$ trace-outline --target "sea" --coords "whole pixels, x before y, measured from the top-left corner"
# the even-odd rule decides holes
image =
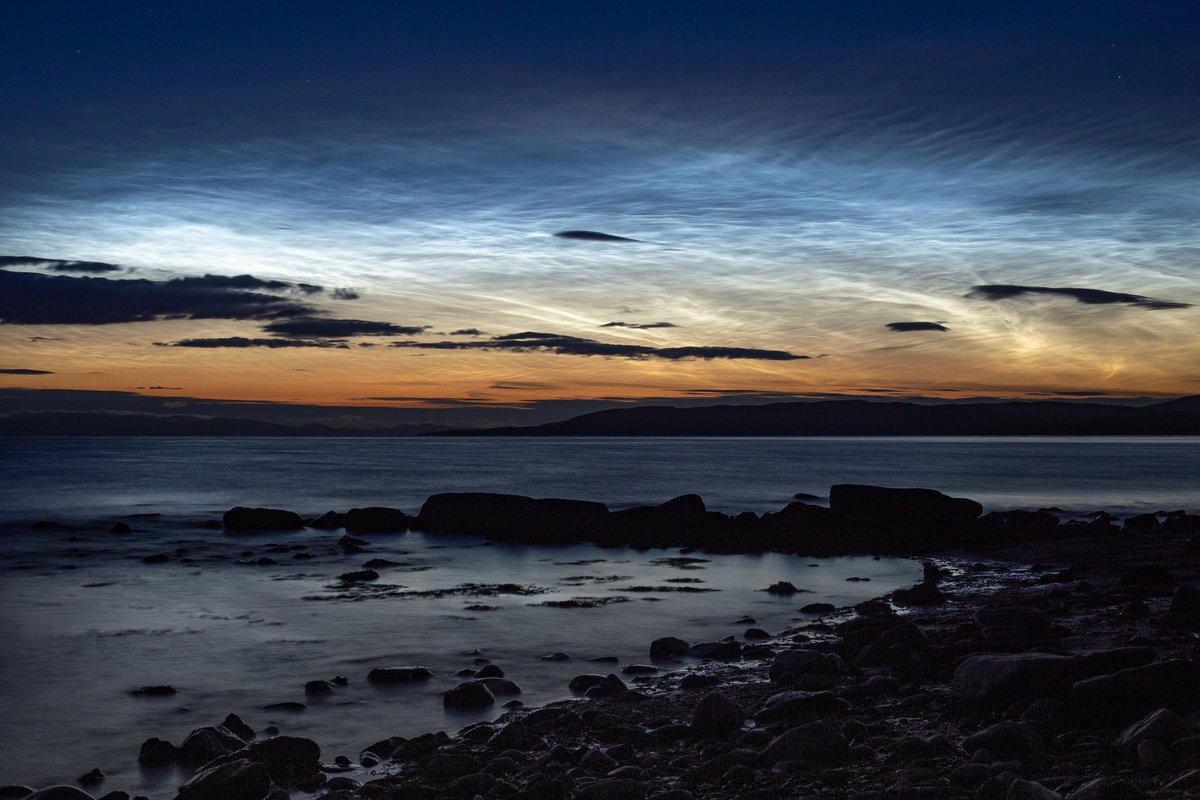
[[[307,517],[376,504],[416,513],[427,495],[447,491],[486,491],[603,501],[614,509],[661,502],[684,493],[700,493],[710,509],[729,513],[777,511],[800,494],[820,504],[836,482],[931,488],[980,501],[986,510],[1054,508],[1065,519],[1105,510],[1116,515],[1200,508],[1200,440],[1186,437],[1034,438],[102,438],[0,438],[0,785],[69,783],[97,766],[108,776],[98,794],[117,788],[156,799],[173,797],[182,773],[138,769],[137,748],[151,736],[178,742],[192,730],[238,712],[252,727],[315,739],[327,761],[392,735],[454,730],[503,713],[505,696],[491,709],[467,713],[444,710],[440,695],[486,658],[522,687],[518,700],[534,706],[570,697],[570,677],[648,663],[651,640],[672,635],[694,642],[742,635],[751,626],[786,635],[818,618],[798,609],[816,601],[846,607],[919,580],[921,565],[911,559],[862,556],[819,559],[773,553],[729,556],[579,545],[529,546],[418,532],[367,536],[363,553],[345,554],[337,545],[341,530],[233,536],[204,525],[235,505],[287,508]],[[378,687],[365,680],[373,667],[426,665],[435,677],[413,685]],[[338,578],[372,559],[388,559],[378,581],[350,586]],[[329,696],[306,696],[305,682],[345,677]],[[175,695],[143,698],[129,692],[146,685],[172,685]],[[794,583],[802,593],[782,597],[762,590],[781,579]],[[304,711],[267,709],[275,703],[304,703]],[[664,671],[686,667],[684,659],[657,665]],[[108,532],[116,521],[130,525],[130,533]]]

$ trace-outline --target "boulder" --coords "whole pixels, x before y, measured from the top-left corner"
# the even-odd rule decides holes
[[[653,641],[650,646],[650,658],[653,660],[659,660],[677,657],[685,654],[690,647],[689,643],[676,637],[661,637]]]
[[[1068,795],[1068,800],[1140,800],[1144,796],[1142,791],[1132,784],[1125,781],[1104,777],[1098,777],[1081,785]]]
[[[697,643],[688,648],[686,655],[694,658],[724,661],[733,661],[740,660],[742,656],[742,645],[735,641],[711,641]]]
[[[892,593],[892,600],[896,605],[904,607],[912,607],[938,605],[946,602],[946,596],[938,587],[936,583],[930,582],[922,582],[911,587],[898,589]]]
[[[597,674],[581,674],[572,678],[569,684],[570,691],[577,694],[584,694],[591,688],[600,684],[604,681],[604,676]]]
[[[266,768],[261,764],[244,759],[240,759],[209,767],[199,772],[181,786],[175,800],[264,800],[271,789],[271,778]]]
[[[1163,708],[1179,713],[1185,713],[1200,710],[1200,662],[1172,660],[1119,670],[1112,674],[1098,676],[1077,682],[1071,689],[1074,710],[1082,717],[1097,723],[1126,724],[1156,709]]]
[[[840,731],[822,722],[814,722],[791,729],[780,735],[767,744],[762,754],[762,760],[769,767],[783,761],[795,761],[813,765],[837,764],[845,761],[849,748],[848,741]]]
[[[478,681],[466,681],[443,693],[443,703],[446,708],[458,710],[474,710],[489,707],[495,703],[495,697],[485,684]]]
[[[270,780],[287,790],[312,786],[314,780],[320,777],[320,747],[315,741],[306,738],[287,736],[276,736],[271,738],[250,743],[240,750],[215,760],[204,768],[244,761],[260,765],[267,771]]]
[[[737,703],[724,695],[715,692],[707,695],[698,703],[693,713],[691,729],[698,736],[722,736],[730,732],[741,728],[745,720],[745,713]]]
[[[214,759],[240,750],[246,744],[242,739],[226,729],[218,726],[206,726],[192,731],[179,746],[177,754],[178,761],[185,766],[192,768],[201,766]]]
[[[1121,577],[1119,583],[1123,586],[1156,587],[1165,587],[1175,585],[1175,580],[1172,574],[1164,567],[1160,565],[1140,565],[1127,570]]]
[[[1180,586],[1175,592],[1169,609],[1171,613],[1182,614],[1191,617],[1200,617],[1200,589],[1189,586]]]
[[[620,677],[615,674],[609,674],[602,679],[599,683],[586,690],[585,696],[594,699],[599,699],[611,697],[621,694],[628,691],[628,687]]]
[[[255,731],[239,716],[233,713],[229,713],[220,725],[247,742],[251,741],[255,736]]]
[[[1113,742],[1114,747],[1128,754],[1135,753],[1139,744],[1148,740],[1155,740],[1167,745],[1190,734],[1191,730],[1185,721],[1169,709],[1161,708],[1152,712],[1145,717],[1129,726],[1119,734]]]
[[[339,579],[344,582],[349,583],[366,582],[376,580],[380,577],[379,573],[372,569],[364,569],[360,570],[347,572],[340,575]]]
[[[1051,697],[1067,693],[1081,677],[1081,666],[1077,658],[1047,653],[986,653],[970,656],[962,661],[953,673],[952,688],[958,695],[993,708],[1003,707],[1019,698]]]
[[[275,509],[239,507],[224,512],[223,523],[227,531],[270,531],[299,530],[304,527],[303,521],[299,515],[291,511]]]
[[[806,691],[792,690],[779,693],[768,697],[752,715],[758,724],[768,724],[796,719],[803,714],[809,713],[822,714],[843,713],[850,710],[850,704],[827,691]]]
[[[792,673],[796,675],[816,675],[828,677],[837,677],[841,672],[842,665],[840,659],[835,656],[814,650],[802,649],[791,649],[777,654],[772,663],[769,674],[771,681],[777,681],[784,673]]]
[[[1044,745],[1043,739],[1037,732],[1032,723],[1024,721],[1005,720],[978,731],[964,739],[962,746],[967,753],[973,753],[978,750],[985,749],[1002,758],[1021,758],[1040,752]]]
[[[393,666],[374,668],[368,673],[367,682],[382,685],[409,683],[426,680],[434,676],[432,671],[423,666]]]
[[[139,765],[150,768],[167,766],[175,763],[178,759],[178,749],[171,742],[152,737],[144,742],[141,746],[138,757]]]
[[[510,679],[501,677],[477,678],[477,682],[482,683],[495,697],[517,695],[522,693],[522,689],[518,684]]]
[[[939,531],[960,527],[972,522],[982,514],[982,506],[973,500],[951,497],[930,489],[908,489],[849,484],[839,484],[830,488],[830,508],[834,521],[839,525],[850,530]]]
[[[351,508],[344,517],[343,525],[347,531],[356,532],[405,532],[409,530],[410,520],[405,513],[397,509],[385,507]]]
[[[324,530],[335,530],[344,527],[345,514],[329,511],[324,514],[313,521],[310,526],[315,529]]]
[[[36,791],[26,796],[24,800],[94,800],[92,795],[75,787],[66,785],[56,785]]]
[[[496,539],[537,542],[569,542],[599,538],[608,533],[610,515],[606,506],[595,502],[560,499],[536,499],[523,496],[491,493],[442,493],[433,495],[426,500],[411,527],[424,531],[485,536]]]
[[[978,609],[972,617],[981,638],[1013,646],[1027,646],[1050,639],[1053,626],[1045,612],[1038,608],[1008,606]]]

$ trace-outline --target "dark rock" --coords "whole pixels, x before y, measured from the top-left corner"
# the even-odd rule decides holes
[[[741,728],[745,720],[745,713],[737,703],[724,695],[714,692],[704,697],[694,709],[691,726],[697,736],[721,736],[731,731]]]
[[[1141,800],[1143,792],[1132,784],[1125,781],[1104,777],[1099,777],[1084,783],[1068,795],[1068,800]]]
[[[307,706],[303,703],[295,701],[285,701],[263,705],[260,710],[278,712],[297,713],[307,711]]]
[[[1020,758],[1039,752],[1045,743],[1030,722],[1005,720],[983,729],[967,737],[963,742],[963,749],[970,754],[983,748],[1003,758],[1011,757]]]
[[[344,517],[343,525],[347,531],[356,532],[405,532],[409,530],[410,520],[408,516],[398,509],[383,507],[352,508]]]
[[[799,610],[803,613],[821,614],[833,612],[836,608],[835,604],[824,602],[816,602],[802,606]]]
[[[376,580],[380,577],[379,573],[372,569],[365,569],[361,570],[347,572],[340,575],[338,578],[344,582],[363,582]]]
[[[467,681],[443,693],[443,703],[446,708],[461,710],[471,710],[489,707],[495,703],[495,697],[483,682]]]
[[[374,668],[368,673],[367,682],[382,685],[409,683],[426,680],[434,676],[432,671],[423,666],[393,666],[387,667]]]
[[[686,653],[690,646],[689,643],[676,637],[663,637],[654,640],[650,646],[650,658],[653,660],[659,660],[672,658],[680,656]]]
[[[216,765],[200,771],[180,787],[176,800],[264,800],[271,788],[271,778],[267,769],[261,764],[245,759],[240,759]]]
[[[1021,697],[1044,697],[1065,694],[1081,676],[1079,659],[1066,656],[1044,653],[1030,653],[1008,654],[985,653],[968,657],[954,670],[952,688],[957,694],[990,707],[1002,707]]]
[[[93,769],[76,779],[76,782],[85,786],[93,786],[102,783],[106,777],[105,773],[98,768]]]
[[[683,676],[679,685],[681,689],[689,691],[713,687],[721,684],[722,682],[720,678],[714,675],[710,675],[695,673],[688,673]]]
[[[178,747],[177,760],[185,766],[192,768],[201,766],[218,757],[235,752],[244,746],[245,742],[225,728],[217,726],[206,726],[192,731]]]
[[[476,672],[475,677],[482,678],[503,678],[505,674],[502,668],[494,664],[487,664],[483,666]]]
[[[972,617],[982,638],[1019,646],[1028,645],[1046,640],[1051,637],[1052,625],[1049,618],[1044,611],[1036,608],[1020,607],[979,608]]]
[[[1200,617],[1200,589],[1188,586],[1181,586],[1176,591],[1169,609],[1171,613],[1182,614],[1193,618]]]
[[[329,511],[316,519],[311,523],[310,527],[321,530],[335,530],[344,527],[345,514]]]
[[[433,756],[425,765],[426,771],[433,777],[445,779],[452,779],[479,772],[483,766],[478,759],[468,753],[444,753]]]
[[[241,750],[217,760],[217,764],[228,763],[244,760],[264,766],[271,781],[288,790],[307,785],[320,774],[320,747],[315,741],[306,738],[286,736],[278,736],[268,739],[252,742]]]
[[[742,645],[735,641],[716,641],[714,642],[702,642],[691,645],[686,654],[692,657],[700,659],[708,659],[724,661],[731,661],[740,660],[742,656]]]
[[[487,493],[443,493],[433,495],[426,500],[412,525],[414,529],[433,532],[467,534],[505,540],[541,542],[568,542],[601,538],[609,531],[610,513],[604,504],[585,501],[557,499],[535,499],[523,496]]]
[[[1004,796],[1005,800],[1062,800],[1062,795],[1038,782],[1022,779],[1018,779],[1011,782]]]
[[[303,528],[303,521],[298,514],[286,510],[259,508],[248,508],[239,506],[225,512],[223,516],[223,523],[226,530],[235,531],[299,530]]]
[[[577,790],[574,795],[575,800],[645,800],[649,786],[642,781],[625,778],[606,778],[584,786]]]
[[[850,710],[850,704],[827,691],[812,692],[806,691],[792,690],[779,693],[768,697],[752,715],[758,724],[769,724],[797,719],[803,714],[810,713],[820,714],[843,713]]]
[[[1158,565],[1140,565],[1125,572],[1120,579],[1119,584],[1125,586],[1147,586],[1156,587],[1171,586],[1175,584],[1175,579],[1165,567]]]
[[[603,682],[604,676],[596,674],[582,674],[572,678],[569,684],[570,691],[577,694],[584,694],[592,687],[597,686]]]
[[[171,557],[167,554],[154,554],[146,556],[141,559],[142,563],[149,564],[155,564],[168,563]]]
[[[36,791],[31,794],[26,796],[25,800],[93,800],[93,795],[72,786],[62,785],[56,785]]]
[[[1129,726],[1119,734],[1113,742],[1113,747],[1130,754],[1135,752],[1139,744],[1147,740],[1155,740],[1167,745],[1190,734],[1190,728],[1184,720],[1168,709],[1160,708]]]
[[[220,725],[245,741],[250,742],[255,736],[255,732],[241,717],[233,713],[229,713]]]
[[[522,692],[521,687],[511,679],[494,677],[478,679],[478,675],[476,682],[481,683],[488,688],[495,697],[516,695]]]
[[[152,697],[172,696],[176,694],[176,690],[173,686],[167,685],[146,685],[130,691],[129,694],[133,696]]]
[[[327,681],[321,680],[312,680],[305,683],[304,688],[306,696],[322,696],[334,694],[334,688],[332,684]]]
[[[931,534],[953,529],[969,524],[979,517],[983,506],[972,500],[950,497],[931,489],[899,489],[865,485],[841,484],[830,488],[830,511],[837,524],[852,531],[881,531]]]
[[[1181,660],[1173,660],[1120,670],[1113,674],[1099,676],[1080,681],[1072,687],[1073,706],[1080,715],[1095,722],[1128,723],[1158,708],[1165,708],[1180,713],[1200,710],[1200,663]]]
[[[35,792],[29,787],[18,785],[6,785],[0,787],[0,800],[22,800]]]
[[[559,652],[546,654],[539,657],[539,660],[551,662],[560,662],[570,660],[570,657],[567,653]]]
[[[768,632],[760,628],[749,628],[744,632],[743,637],[748,640],[759,640],[772,638]]]
[[[130,533],[132,529],[126,522],[117,522],[110,528],[110,532],[116,534],[121,534]]]
[[[621,694],[628,691],[627,685],[615,674],[609,674],[603,678],[601,682],[590,688],[584,693],[586,697],[594,699],[610,698]]]
[[[527,748],[532,738],[530,733],[523,721],[518,719],[508,723],[493,734],[487,742],[490,747],[501,750],[518,749],[523,749]]]
[[[1200,768],[1187,770],[1162,788],[1169,790],[1191,792],[1200,789]]]
[[[788,581],[780,581],[771,585],[765,590],[767,593],[786,596],[795,594],[800,591],[795,585]]]
[[[178,759],[178,748],[171,742],[152,737],[143,742],[139,752],[138,763],[145,767],[160,767],[174,764]]]
[[[795,761],[813,765],[820,764],[834,764],[843,762],[848,754],[849,746],[845,736],[839,731],[823,722],[814,722],[794,728],[778,736],[767,745],[762,754],[763,762],[770,767],[782,761]]]
[[[935,583],[924,582],[910,587],[895,590],[892,594],[892,602],[900,606],[909,607],[937,605],[945,603],[947,598]]]
[[[621,669],[622,674],[637,675],[645,675],[654,674],[659,671],[658,667],[641,664],[630,664]]]
[[[814,650],[802,649],[793,649],[784,651],[776,655],[770,668],[769,675],[772,681],[778,680],[780,676],[786,673],[791,673],[795,675],[803,675],[807,674],[834,677],[840,674],[842,666],[840,660],[835,656]]]
[[[395,736],[382,740],[363,748],[362,752],[373,754],[384,760],[391,758],[401,746],[405,744],[408,740],[403,737]]]

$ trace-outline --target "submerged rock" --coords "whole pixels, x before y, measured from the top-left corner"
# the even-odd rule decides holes
[[[424,666],[394,666],[374,668],[367,674],[367,682],[375,684],[400,684],[426,680],[433,677],[433,672]]]

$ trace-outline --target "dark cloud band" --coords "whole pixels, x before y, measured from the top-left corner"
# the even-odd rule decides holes
[[[471,342],[440,341],[436,342],[400,341],[392,343],[392,347],[441,350],[479,350],[525,352],[544,352],[562,355],[614,357],[640,360],[654,358],[672,360],[699,359],[746,359],[780,361],[803,360],[810,357],[785,351],[749,348],[699,346],[687,347],[659,348],[643,345],[607,343],[584,338],[549,333],[529,331],[493,337],[487,341]]]
[[[304,338],[335,338],[357,336],[402,335],[417,335],[427,330],[429,326],[405,326],[384,322],[350,319],[337,319],[305,316],[270,322],[264,326],[263,330],[274,335]]]
[[[68,260],[21,256],[0,256],[0,267],[20,266],[43,267],[53,271],[64,272],[102,273],[120,271],[121,267],[117,265],[104,262]]]
[[[157,346],[200,348],[268,348],[272,349],[293,348],[319,348],[348,349],[348,345],[342,341],[322,339],[281,339],[234,337],[220,337],[218,338],[200,338],[186,339],[171,343],[155,342]]]
[[[1062,288],[1016,285],[980,285],[974,287],[969,296],[976,297],[993,301],[1016,298],[1025,295],[1053,295],[1069,297],[1080,303],[1090,305],[1099,305],[1122,304],[1149,310],[1165,310],[1189,308],[1193,304],[1161,300],[1136,294],[1120,293],[1088,288]]]
[[[0,324],[76,324],[97,325],[169,319],[215,319],[268,320],[309,315],[315,310],[312,306],[290,299],[241,288],[238,284],[242,277],[209,276],[161,281],[142,279],[126,280],[92,277],[58,276],[0,270]]]
[[[0,374],[13,375],[45,375],[54,374],[53,372],[44,370],[21,368],[0,368]]]
[[[887,323],[886,327],[895,332],[905,332],[928,331],[946,332],[950,329],[943,324],[937,322],[917,321],[909,322],[895,322]]]
[[[617,321],[612,322],[604,323],[599,327],[606,328],[614,327],[617,328],[642,329],[674,328],[678,326],[670,322],[637,323]]]

